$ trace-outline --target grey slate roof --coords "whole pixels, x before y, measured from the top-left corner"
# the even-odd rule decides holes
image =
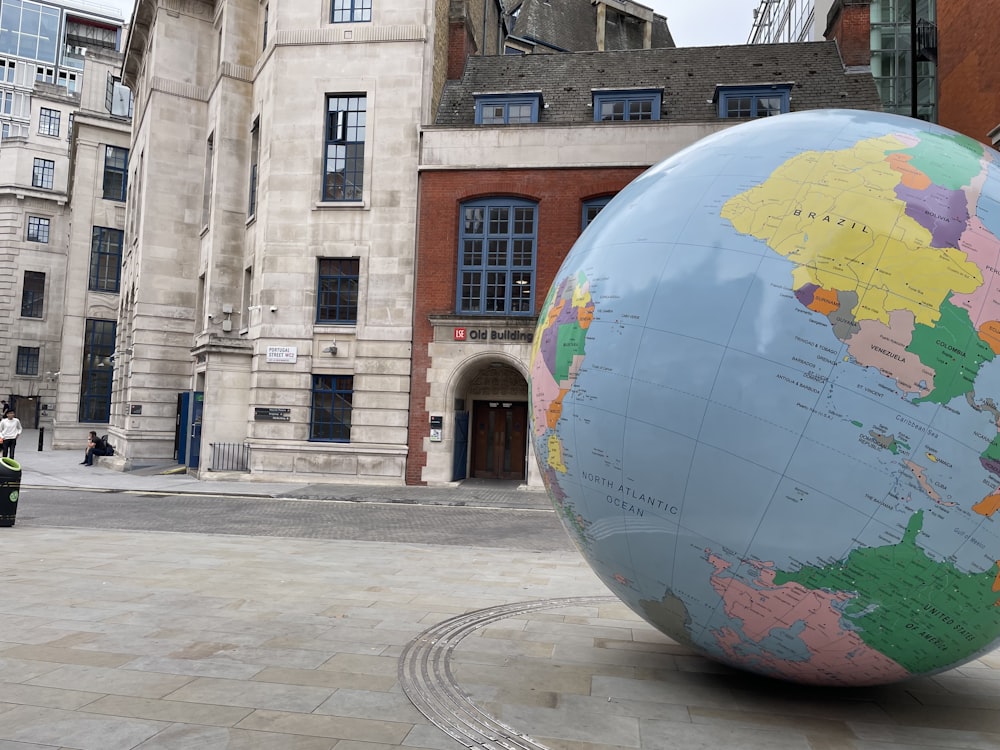
[[[597,8],[590,0],[525,0],[521,4],[511,35],[532,42],[536,42],[565,51],[579,51],[596,50]],[[613,21],[606,26],[605,49],[612,50],[641,49],[643,45],[643,29],[641,24],[630,20],[618,22],[618,15],[609,9],[608,16]],[[665,17],[655,14],[653,24],[652,47],[675,47]]]
[[[470,57],[462,78],[446,84],[435,121],[437,125],[473,125],[475,121],[475,95],[490,93],[541,92],[543,107],[539,113],[539,124],[577,124],[593,122],[592,91],[598,89],[663,88],[661,121],[694,122],[718,122],[717,105],[712,102],[718,85],[730,86],[792,82],[790,111],[826,108],[849,108],[881,111],[882,107],[871,73],[845,72],[835,41],[815,42],[568,53],[541,55]]]

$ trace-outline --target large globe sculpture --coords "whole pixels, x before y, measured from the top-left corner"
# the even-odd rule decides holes
[[[883,114],[836,110],[784,115],[731,128],[709,137],[646,172],[613,199],[576,243],[559,272],[540,313],[531,367],[533,445],[548,491],[570,534],[596,573],[628,606],[664,633],[734,667],[800,683],[840,686],[885,683],[953,668],[994,648],[1000,641],[1000,179],[997,153],[966,137],[916,120]]]

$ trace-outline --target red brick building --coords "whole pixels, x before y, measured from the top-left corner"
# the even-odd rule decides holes
[[[939,98],[939,123],[988,144],[992,143],[990,133],[1000,126],[1000,50],[997,44],[1000,33],[1000,18],[995,4],[978,0],[950,0],[938,3],[937,9]]]
[[[880,110],[881,106],[870,72],[845,69],[835,42],[778,45],[592,52],[470,58],[461,77],[447,83],[434,124],[421,133],[415,308],[407,483],[442,484],[474,476],[542,483],[528,439],[528,370],[537,315],[559,266],[583,228],[608,199],[648,167],[712,133],[749,118],[799,110],[839,107]]]

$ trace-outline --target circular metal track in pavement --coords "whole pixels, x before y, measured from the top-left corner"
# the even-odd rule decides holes
[[[461,690],[449,666],[454,650],[465,637],[481,627],[506,618],[545,609],[574,606],[591,606],[619,601],[613,596],[549,599],[516,603],[477,610],[445,620],[420,634],[406,646],[400,658],[398,674],[402,689],[414,706],[436,726],[466,747],[487,750],[546,750],[545,746],[497,719],[481,709]]]

